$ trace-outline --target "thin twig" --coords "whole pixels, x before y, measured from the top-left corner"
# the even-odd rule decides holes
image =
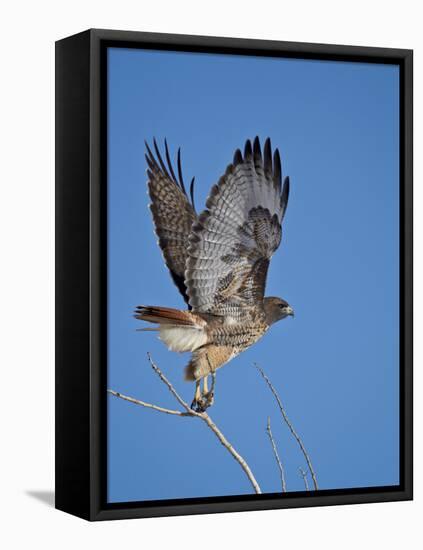
[[[299,466],[299,470],[304,482],[305,487],[306,491],[309,491],[309,486],[307,478],[307,473],[300,467]]]
[[[286,413],[279,396],[276,390],[263,370],[259,365],[255,364],[256,368],[257,368],[273,394],[275,398],[284,420],[298,444],[304,456],[306,461],[313,481],[314,489],[318,491],[318,486],[316,476],[312,465],[311,460],[300,437],[295,430]]]
[[[107,389],[108,393],[127,401],[135,404],[161,412],[172,415],[183,416],[193,416],[193,414],[186,412],[164,408],[159,406],[142,401],[125,395],[110,389]]]
[[[262,492],[260,487],[247,463],[243,457],[239,454],[229,442],[207,413],[197,413],[213,432],[222,444],[231,454],[240,465],[246,474],[254,489],[257,494],[261,494]]]
[[[272,446],[274,455],[280,472],[281,482],[282,488],[282,492],[286,492],[286,484],[284,468],[280,459],[275,442],[273,436],[271,429],[270,421],[270,417],[268,417],[267,422],[267,428],[266,430]]]
[[[229,442],[221,431],[206,412],[200,413],[192,410],[177,392],[169,380],[165,376],[154,362],[148,353],[149,361],[154,371],[159,377],[161,381],[165,384],[174,397],[183,408],[185,412],[160,407],[122,394],[113,390],[108,390],[109,393],[117,397],[143,407],[150,408],[157,411],[177,416],[194,417],[200,418],[210,429],[215,435],[221,443],[239,464],[245,473],[254,489],[257,494],[261,494],[261,489],[246,461],[234,448]]]
[[[168,388],[175,398],[179,403],[187,412],[191,413],[191,416],[194,416],[199,413],[195,413],[189,406],[179,395],[173,386],[163,374],[156,364],[154,362],[151,357],[150,353],[146,353],[151,366],[156,373],[162,381]]]

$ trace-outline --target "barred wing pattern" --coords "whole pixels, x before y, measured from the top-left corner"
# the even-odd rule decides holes
[[[185,280],[190,305],[194,311],[229,317],[236,321],[263,314],[263,300],[269,263],[281,240],[281,223],[286,209],[289,192],[289,179],[285,177],[283,189],[280,156],[277,148],[272,158],[270,139],[266,140],[262,156],[259,140],[256,136],[253,147],[247,140],[243,156],[238,149],[234,156],[233,164],[229,165],[224,175],[212,189],[206,203],[206,207],[193,227],[190,235]]]
[[[165,262],[175,283],[189,307],[187,291],[184,280],[187,257],[187,245],[193,222],[197,220],[193,199],[194,177],[190,186],[190,199],[187,194],[182,174],[180,148],[177,154],[177,162],[178,178],[172,166],[166,139],[165,144],[166,165],[161,156],[155,140],[153,140],[156,159],[146,142],[146,159],[148,166],[148,188],[151,201],[150,207],[160,248],[161,248]]]

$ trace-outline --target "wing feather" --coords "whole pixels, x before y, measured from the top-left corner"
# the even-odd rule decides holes
[[[191,184],[191,202],[187,195],[182,175],[181,154],[179,148],[177,155],[177,165],[178,177],[176,177],[170,158],[168,146],[165,139],[165,163],[161,155],[155,139],[153,143],[155,156],[146,142],[146,155],[149,195],[151,200],[150,209],[152,213],[155,229],[165,262],[176,285],[189,306],[187,291],[184,279],[186,266],[188,238],[193,224],[197,219],[193,203],[193,180]]]
[[[272,155],[270,139],[266,140],[262,154],[259,140],[256,136],[253,144],[247,139],[243,156],[239,149],[235,151],[233,163],[229,165],[224,175],[212,188],[206,203],[206,208],[193,225],[189,240],[185,279],[190,306],[196,311],[228,316],[239,319],[262,309],[267,273],[271,257],[280,244],[282,232],[281,224],[286,208],[289,192],[289,181],[287,177],[281,190],[282,175],[280,157],[278,150]]]

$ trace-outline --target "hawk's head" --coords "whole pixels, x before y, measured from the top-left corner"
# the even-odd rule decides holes
[[[264,307],[266,318],[267,323],[270,325],[276,322],[289,316],[294,316],[294,311],[292,307],[283,299],[278,297],[264,297]]]

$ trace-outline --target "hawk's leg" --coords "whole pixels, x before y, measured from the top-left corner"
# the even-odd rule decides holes
[[[203,388],[202,397],[205,403],[205,408],[207,408],[213,405],[214,401],[214,395],[215,377],[215,373],[212,373],[212,382],[210,390],[208,388],[208,376],[203,377]]]
[[[215,382],[216,375],[214,371],[211,372],[212,381],[211,386],[209,391],[208,388],[208,376],[206,376],[203,380],[203,397],[206,401],[207,407],[212,406],[214,402]]]
[[[196,380],[195,392],[193,400],[191,404],[191,409],[196,410],[197,408],[197,404],[200,403],[201,399],[201,395],[200,380]]]
[[[215,375],[213,371],[212,376],[212,384],[209,392],[208,387],[208,376],[206,376],[202,379],[203,381],[203,388],[201,391],[201,380],[196,380],[196,386],[194,398],[191,407],[195,412],[204,412],[209,407],[213,405],[214,399]]]
[[[196,385],[195,392],[193,400],[191,404],[191,409],[195,411],[196,412],[204,412],[203,402],[201,389],[200,385],[201,379],[197,380],[196,381]]]

